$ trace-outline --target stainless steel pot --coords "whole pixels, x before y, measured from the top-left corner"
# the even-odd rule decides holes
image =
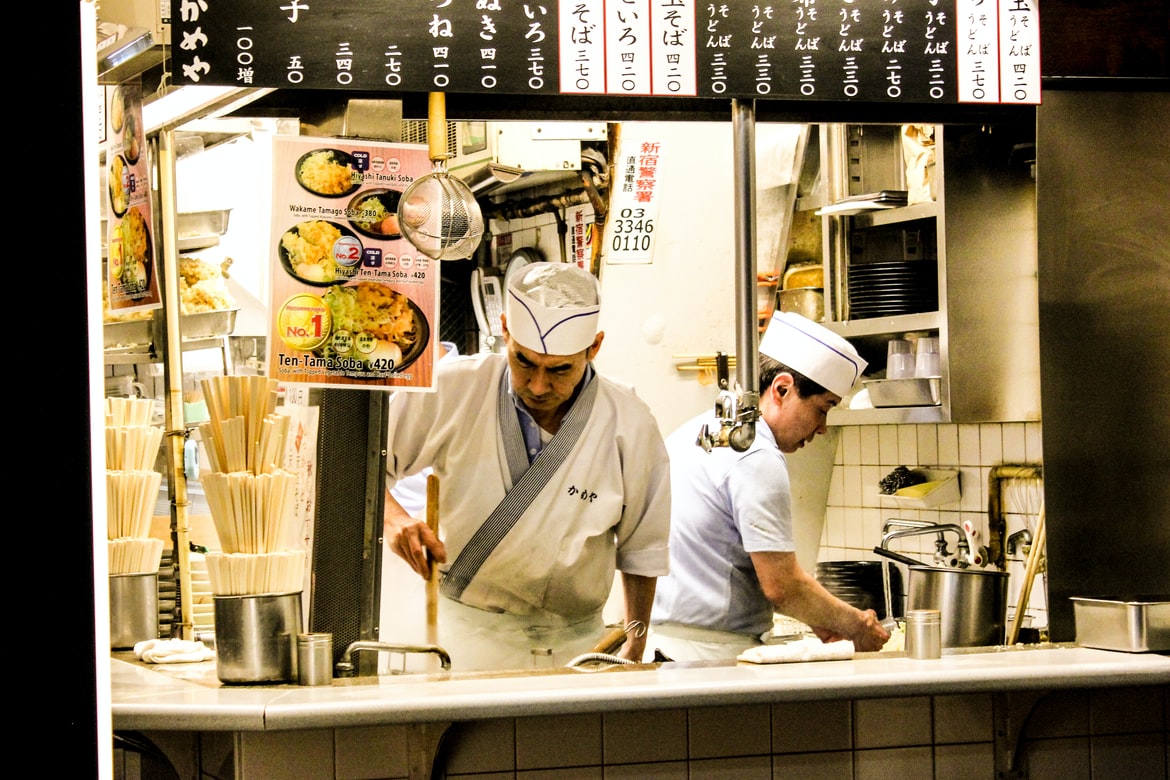
[[[983,647],[1003,644],[1005,636],[1008,573],[993,570],[948,568],[917,565],[908,567],[907,610],[935,609],[941,613],[942,647]]]
[[[298,634],[303,633],[300,591],[290,593],[229,596],[225,595],[214,596],[214,616],[216,639],[217,677],[224,683],[296,682],[298,675],[296,644]]]
[[[159,638],[158,571],[146,573],[116,574],[109,576],[109,605],[111,649],[133,648],[137,642]]]
[[[778,301],[780,312],[795,312],[815,322],[821,322],[824,318],[824,295],[823,288],[804,287],[779,290]]]

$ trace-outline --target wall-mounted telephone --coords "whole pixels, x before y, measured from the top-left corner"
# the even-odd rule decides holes
[[[499,352],[503,347],[501,317],[503,310],[503,300],[500,277],[486,274],[479,268],[472,270],[471,283],[471,295],[473,306],[481,337],[481,342],[486,344],[488,350]]]

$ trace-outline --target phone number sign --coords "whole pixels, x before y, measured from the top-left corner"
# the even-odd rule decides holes
[[[605,235],[604,257],[609,264],[649,264],[653,255],[656,225],[660,209],[658,163],[663,152],[662,144],[659,140],[623,138],[622,147],[615,169],[615,181]]]

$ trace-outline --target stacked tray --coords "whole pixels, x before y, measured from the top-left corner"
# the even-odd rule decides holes
[[[848,272],[848,288],[851,319],[860,319],[938,311],[937,262],[928,260],[874,262],[850,265]]]
[[[859,609],[873,609],[880,619],[886,617],[886,609],[882,569],[883,561],[823,561],[816,564],[816,579],[825,589],[838,598]],[[902,577],[896,563],[885,563],[889,567],[892,617],[900,617],[904,615]]]

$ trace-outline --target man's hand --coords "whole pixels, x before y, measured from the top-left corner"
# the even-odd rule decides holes
[[[384,518],[384,530],[386,539],[391,550],[405,561],[417,573],[425,579],[429,578],[431,570],[431,558],[440,563],[446,562],[447,558],[444,544],[429,528],[425,522],[410,516],[387,491]]]
[[[880,651],[890,637],[890,633],[882,625],[873,609],[867,609],[862,612],[863,617],[861,625],[852,637],[856,650],[862,652]]]
[[[890,633],[883,627],[872,609],[859,611],[861,617],[855,630],[849,634],[842,634],[825,627],[810,627],[816,636],[824,643],[828,643],[845,639],[851,640],[858,652],[873,652],[880,651],[890,637]]]
[[[795,554],[791,552],[759,552],[750,554],[762,588],[777,612],[805,622],[819,639],[826,643],[843,639],[851,640],[858,652],[879,651],[890,637],[889,632],[883,627],[872,609],[860,610],[834,596],[801,568]]]
[[[637,663],[642,663],[646,645],[646,636],[643,628],[642,634],[630,634],[619,650],[618,657]]]

